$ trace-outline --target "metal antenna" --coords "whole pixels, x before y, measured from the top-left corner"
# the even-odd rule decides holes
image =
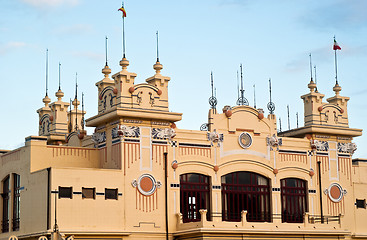
[[[289,105],[287,105],[287,109],[288,121],[288,130],[290,130],[290,123],[289,110]]]
[[[275,105],[272,101],[272,95],[271,82],[271,78],[269,78],[269,94],[270,98],[269,99],[269,103],[267,105],[268,111],[269,109],[270,114],[274,114],[275,106]]]
[[[243,77],[242,64],[240,64],[241,81],[240,97],[239,97],[237,101],[237,105],[244,105],[248,106],[249,104],[247,99],[245,98],[244,93],[245,89],[244,91],[243,81]]]
[[[254,91],[254,107],[256,110],[256,87],[254,83],[253,87]]]
[[[60,71],[61,67],[61,63],[59,61],[59,89],[57,90],[61,90],[61,69]]]
[[[217,100],[214,94],[214,89],[213,76],[213,72],[211,72],[211,90],[212,94],[210,98],[209,99],[209,103],[212,109],[216,109],[215,108],[217,104]]]
[[[159,39],[158,30],[156,33],[156,40],[157,48],[156,46],[157,50],[157,62],[159,62],[159,41],[158,43]]]
[[[46,49],[46,95],[44,96],[48,96],[48,49]]]

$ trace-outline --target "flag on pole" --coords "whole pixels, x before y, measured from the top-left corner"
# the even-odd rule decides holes
[[[118,9],[118,11],[122,11],[122,16],[123,18],[126,17],[126,12],[123,6],[122,7]]]
[[[334,50],[341,50],[341,48],[338,44],[336,40],[334,39],[333,51]]]

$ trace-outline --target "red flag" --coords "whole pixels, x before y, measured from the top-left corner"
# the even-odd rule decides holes
[[[333,50],[341,50],[341,48],[338,44],[334,38],[334,41]]]
[[[118,11],[122,11],[122,16],[123,18],[126,17],[126,12],[123,6],[122,7],[118,9]]]

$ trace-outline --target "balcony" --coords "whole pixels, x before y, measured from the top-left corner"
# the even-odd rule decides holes
[[[241,220],[236,222],[222,221],[223,217],[221,213],[214,213],[210,214],[210,222],[207,217],[207,210],[203,209],[200,212],[200,220],[196,222],[191,222],[183,223],[182,215],[181,213],[177,214],[177,226],[175,236],[179,238],[183,237],[206,236],[210,235],[225,236],[228,234],[234,234],[240,236],[245,234],[249,235],[253,234],[266,236],[267,235],[301,235],[306,235],[320,236],[324,235],[343,236],[351,233],[342,228],[343,215],[335,216],[318,216],[305,213],[301,219],[297,219],[297,222],[282,222],[282,214],[272,214],[268,220],[268,222],[248,221],[247,211],[241,211]]]

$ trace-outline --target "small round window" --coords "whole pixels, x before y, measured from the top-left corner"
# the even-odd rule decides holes
[[[240,146],[245,149],[250,147],[252,144],[252,138],[250,134],[246,132],[244,132],[240,134],[238,139],[239,143]]]

